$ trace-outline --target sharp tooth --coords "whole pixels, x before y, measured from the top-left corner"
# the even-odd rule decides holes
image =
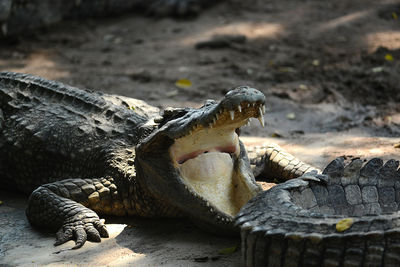
[[[258,118],[259,121],[262,127],[266,126],[265,125],[264,118],[262,114],[260,114]]]
[[[259,105],[259,116],[262,116],[263,114],[262,109]]]
[[[250,107],[250,103],[248,103],[247,105],[248,109]]]
[[[266,109],[265,111],[265,105],[262,105],[262,110],[264,115],[265,113]]]
[[[219,116],[217,113],[215,116],[216,120],[218,120]]]
[[[256,103],[253,103],[252,106],[255,107]]]
[[[242,112],[241,105],[239,103],[238,108],[239,112]]]
[[[229,111],[231,119],[231,120],[235,120],[234,119],[235,112],[233,111]]]
[[[216,118],[213,118],[213,124],[217,123],[216,122]]]

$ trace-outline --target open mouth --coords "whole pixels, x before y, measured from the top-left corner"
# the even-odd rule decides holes
[[[235,216],[242,206],[248,202],[254,195],[254,185],[249,182],[245,174],[243,174],[238,166],[240,158],[240,147],[238,133],[238,129],[249,122],[250,118],[258,118],[262,126],[264,126],[263,116],[265,112],[265,108],[263,103],[253,102],[243,102],[232,109],[220,108],[216,110],[206,123],[203,122],[192,127],[188,134],[175,140],[174,144],[170,148],[170,153],[175,166],[179,170],[182,180],[189,189],[206,202],[207,206],[211,206],[210,210],[215,209],[226,216],[231,217]]]

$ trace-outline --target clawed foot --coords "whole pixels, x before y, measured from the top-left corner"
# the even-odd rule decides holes
[[[83,246],[87,240],[95,242],[101,242],[101,237],[105,238],[109,237],[109,235],[105,225],[104,224],[104,220],[100,220],[97,215],[93,213],[89,215],[88,214],[75,216],[69,220],[67,220],[64,224],[59,230],[56,235],[56,241],[54,245],[57,246],[62,244],[70,240],[75,240],[75,246],[71,249],[77,249]]]

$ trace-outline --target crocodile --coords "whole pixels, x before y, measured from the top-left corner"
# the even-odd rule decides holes
[[[216,2],[209,0],[113,0],[77,0],[73,1],[55,0],[0,0],[0,36],[8,36],[26,32],[35,29],[51,25],[66,19],[86,18],[117,15],[132,11],[137,11],[159,17],[164,16],[173,16],[178,17],[195,15],[202,9]]]
[[[346,165],[344,157],[340,157],[328,164],[322,174],[315,172],[306,173],[299,178],[290,180],[261,193],[251,200],[244,206],[236,217],[235,222],[241,229],[243,266],[400,266],[400,215],[399,211],[400,201],[400,177],[399,160],[390,160],[385,163],[379,158],[374,158],[364,164],[361,159],[354,159]]]
[[[238,228],[232,222],[241,207],[262,190],[252,174],[262,175],[269,172],[285,179],[297,177],[314,168],[294,158],[278,147],[266,146],[250,161],[238,134],[241,127],[249,122],[250,118],[257,118],[264,124],[265,95],[258,90],[244,86],[229,91],[221,101],[207,100],[201,108],[167,108],[162,112],[140,100],[79,89],[32,75],[0,71],[0,187],[23,192],[30,195],[26,215],[32,225],[56,232],[56,245],[75,239],[75,248],[79,248],[88,240],[97,242],[108,235],[105,225],[98,215],[157,217],[185,217],[206,230],[223,234],[238,234]]]

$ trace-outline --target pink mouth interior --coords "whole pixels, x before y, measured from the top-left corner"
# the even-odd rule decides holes
[[[181,156],[177,159],[177,163],[182,164],[188,160],[192,159],[200,155],[201,154],[210,152],[214,152],[229,153],[229,154],[232,153],[236,152],[236,147],[233,145],[229,146],[221,147],[215,147],[205,150],[201,150],[195,151]]]

